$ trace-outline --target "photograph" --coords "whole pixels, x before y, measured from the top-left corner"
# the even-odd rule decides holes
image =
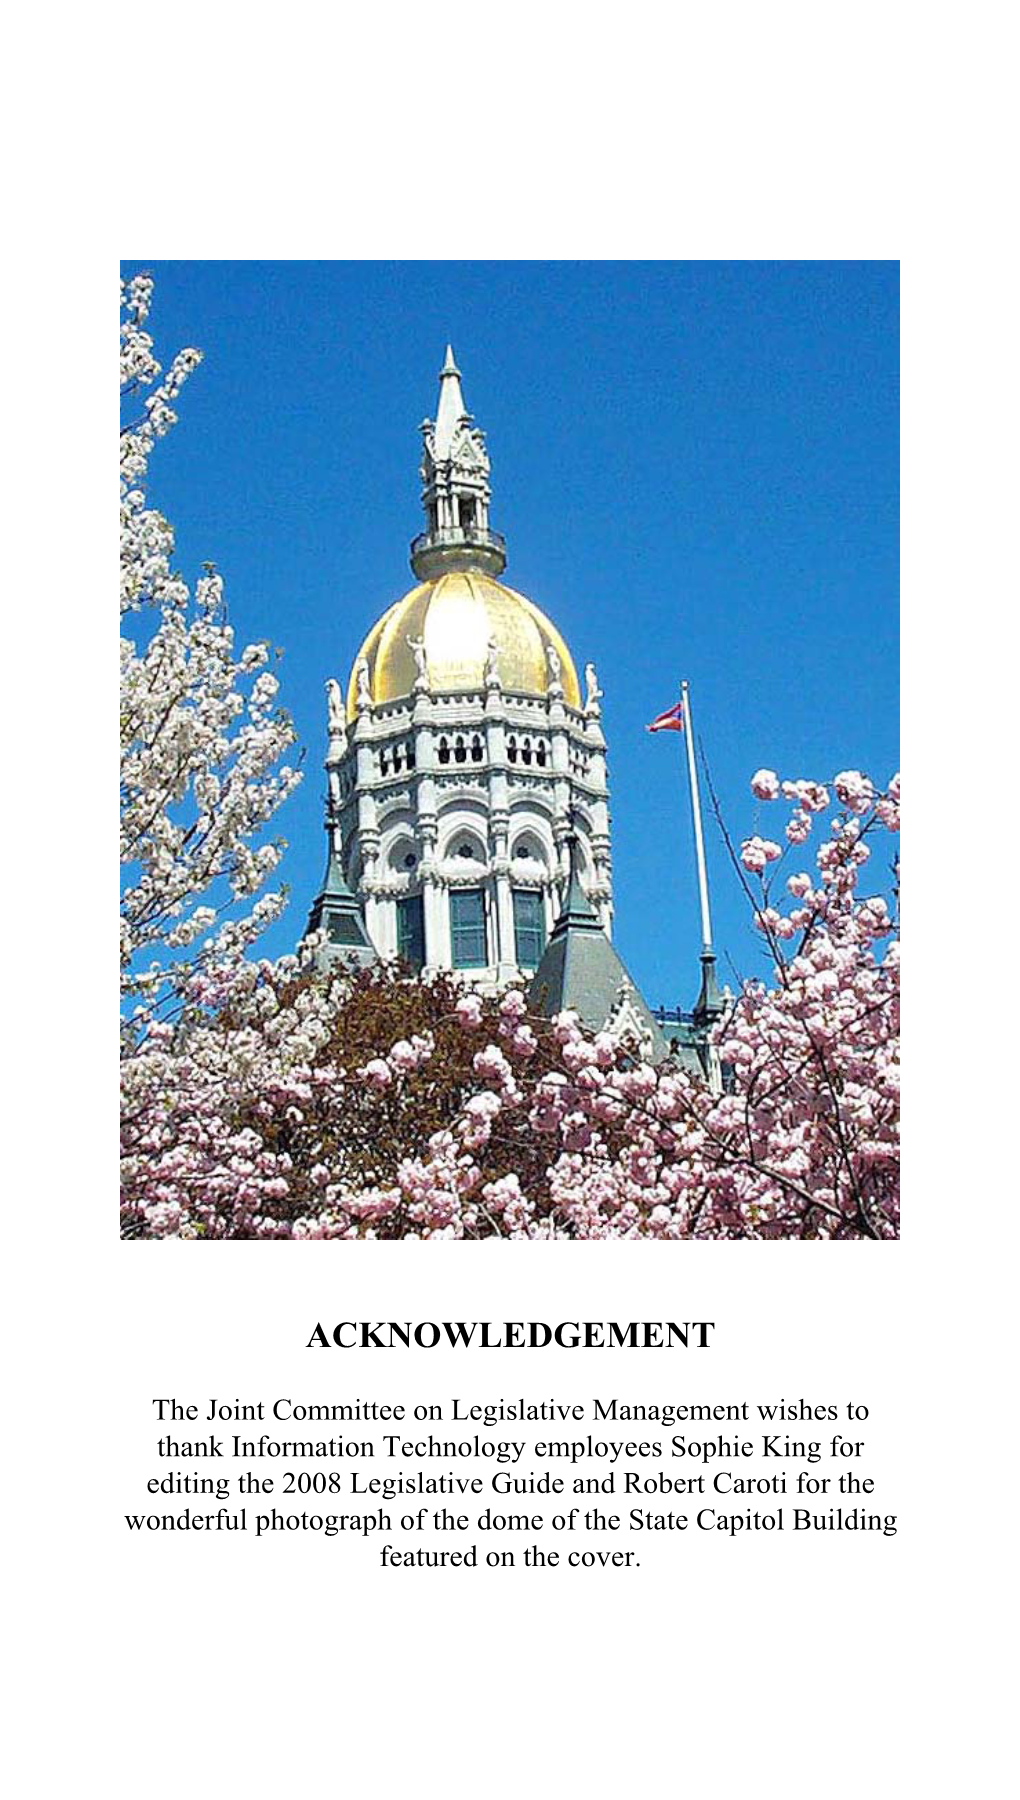
[[[121,266],[121,1234],[128,1240],[889,1240],[899,1237],[899,268],[895,262],[172,262]]]

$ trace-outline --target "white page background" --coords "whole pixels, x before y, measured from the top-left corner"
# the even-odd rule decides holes
[[[704,1791],[723,1796],[1000,1794],[1009,1782],[1012,1500],[1002,1469],[1012,1454],[1010,1206],[1014,1192],[1010,924],[994,907],[1011,840],[1012,654],[1003,653],[1016,560],[1008,382],[1015,375],[1013,291],[995,262],[1010,211],[1001,182],[1006,69],[991,6],[955,16],[863,4],[852,17],[806,7],[594,21],[578,12],[520,9],[451,31],[429,14],[327,19],[297,10],[271,41],[208,7],[142,19],[68,18],[58,59],[31,43],[48,75],[42,104],[28,84],[11,223],[24,233],[7,367],[14,449],[8,542],[8,840],[16,853],[9,949],[6,1440],[12,1791],[20,1795],[205,1796],[360,1790],[381,1796]],[[913,914],[908,941],[909,1088],[905,1242],[886,1246],[121,1246],[114,1237],[113,659],[108,637],[110,369],[96,357],[110,330],[109,265],[118,251],[165,256],[905,256],[905,577]],[[153,1397],[584,1398],[610,1393],[641,1400],[862,1400],[876,1509],[900,1515],[900,1534],[650,1535],[640,1570],[379,1571],[371,1540],[127,1535],[121,1515],[140,1508]],[[713,1318],[709,1352],[321,1353],[304,1348],[316,1320],[371,1318]],[[1005,729],[1000,751],[980,740],[996,715]],[[446,218],[441,166],[462,200]]]

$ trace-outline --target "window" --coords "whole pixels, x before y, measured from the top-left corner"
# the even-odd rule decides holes
[[[358,919],[348,914],[334,914],[328,915],[326,927],[328,942],[340,946],[363,945],[365,941]]]
[[[538,967],[545,944],[545,935],[542,895],[534,890],[513,889],[513,906],[516,962],[521,969],[532,971]]]
[[[425,959],[423,896],[419,894],[400,897],[397,902],[397,954],[415,970],[422,969]]]
[[[458,968],[478,968],[486,966],[487,960],[484,896],[482,889],[454,889],[450,895],[450,917],[453,967]]]

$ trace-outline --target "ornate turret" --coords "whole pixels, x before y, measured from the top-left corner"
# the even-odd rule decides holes
[[[490,464],[482,431],[474,426],[464,404],[460,373],[455,363],[452,347],[448,345],[442,370],[436,420],[423,422],[422,499],[427,527],[411,544],[411,565],[416,577],[424,581],[457,569],[469,568],[498,577],[506,565],[505,540],[488,526]]]

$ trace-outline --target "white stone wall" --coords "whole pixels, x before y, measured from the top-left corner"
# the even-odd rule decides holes
[[[363,900],[368,931],[381,956],[397,954],[397,898],[421,892],[424,900],[426,968],[452,968],[449,895],[457,887],[479,888],[484,893],[489,961],[484,968],[462,973],[490,985],[530,973],[517,968],[514,940],[512,889],[533,889],[542,895],[547,937],[560,910],[567,871],[564,842],[572,813],[579,843],[581,878],[609,934],[612,926],[612,888],[605,750],[598,706],[580,713],[557,698],[544,699],[491,689],[454,695],[419,694],[361,712],[340,755],[333,752],[327,768],[339,811],[345,873]]]

